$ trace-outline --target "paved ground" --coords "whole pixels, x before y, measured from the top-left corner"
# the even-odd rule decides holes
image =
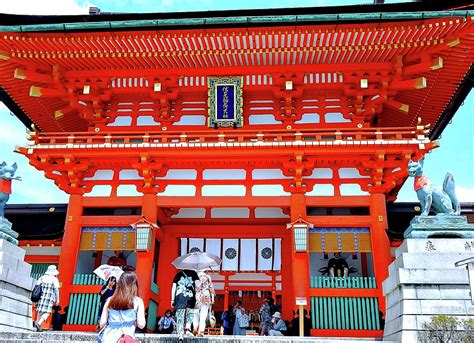
[[[329,338],[307,337],[269,337],[247,336],[243,337],[223,336],[209,336],[200,338],[185,338],[184,342],[191,343],[235,343],[239,342],[254,343],[274,342],[285,343],[364,343],[372,343],[378,340],[373,339],[359,339],[337,338],[327,339]],[[65,332],[20,333],[5,333],[0,333],[0,342],[11,343],[17,342],[36,343],[54,343],[58,342],[63,343],[67,342],[70,343],[76,342],[87,343],[97,342],[97,334],[93,333]],[[179,342],[176,335],[137,334],[137,338],[142,343],[160,342],[161,343],[174,343]],[[385,341],[384,343],[397,343]]]

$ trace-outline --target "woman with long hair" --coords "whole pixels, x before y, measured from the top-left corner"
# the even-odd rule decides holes
[[[115,292],[106,302],[100,320],[100,327],[102,330],[99,336],[99,342],[117,342],[123,334],[135,338],[135,327],[144,328],[146,324],[144,304],[142,299],[138,297],[138,281],[135,272],[128,271],[122,274],[117,283]]]

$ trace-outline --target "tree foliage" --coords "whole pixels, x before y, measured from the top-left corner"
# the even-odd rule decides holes
[[[419,332],[418,337],[419,342],[424,343],[470,343],[474,342],[474,319],[470,319],[461,321],[452,316],[442,315],[432,317],[430,322],[423,323],[422,330]]]

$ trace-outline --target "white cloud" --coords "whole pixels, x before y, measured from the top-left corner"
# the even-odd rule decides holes
[[[88,7],[95,6],[88,1],[83,1],[67,0],[15,0],[11,1],[2,1],[2,7],[0,11],[3,13],[33,15],[54,15],[77,14],[88,14]]]
[[[13,191],[8,204],[19,203],[55,203],[59,202],[64,203],[68,202],[68,195],[56,187],[52,181],[45,178],[43,172],[37,170],[30,165],[27,158],[14,152],[15,145],[26,146],[26,128],[15,116],[11,116],[9,111],[4,105],[0,103],[0,127],[2,130],[0,137],[0,162],[5,161],[10,164],[16,161],[18,165],[17,176],[22,176],[22,181],[13,181],[12,187]]]
[[[456,186],[456,195],[459,201],[462,202],[474,202],[474,188],[465,187],[461,186]]]

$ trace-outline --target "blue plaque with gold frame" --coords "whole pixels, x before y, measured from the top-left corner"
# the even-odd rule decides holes
[[[208,126],[216,128],[220,127],[233,127],[235,128],[243,126],[243,104],[242,91],[243,77],[208,77],[208,103],[209,109]]]

